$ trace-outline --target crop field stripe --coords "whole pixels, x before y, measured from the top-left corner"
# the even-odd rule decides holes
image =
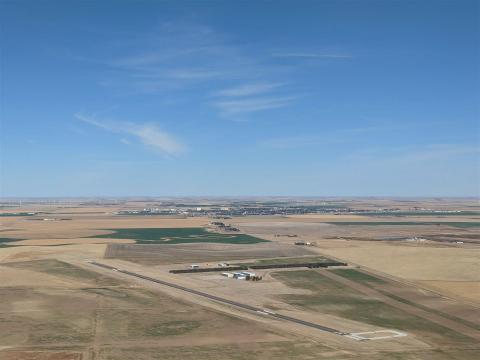
[[[134,240],[138,244],[150,245],[153,244],[171,244],[194,243],[215,243],[238,244],[251,244],[263,242],[269,242],[269,240],[262,239],[249,235],[241,233],[220,233],[207,231],[206,228],[196,227],[190,228],[139,228],[117,229],[101,229],[113,232],[110,234],[104,234],[88,236],[90,238],[108,238],[129,239]]]
[[[419,307],[395,299],[384,294],[380,291],[373,287],[347,278],[330,271],[324,271],[322,275],[353,289],[370,297],[378,299],[389,306],[396,308],[409,314],[441,326],[446,329],[452,330],[468,338],[478,340],[480,339],[480,332],[475,329],[439,314],[425,310]]]
[[[251,311],[257,313],[267,314],[272,317],[299,324],[326,332],[332,333],[337,335],[346,336],[350,334],[344,333],[339,330],[299,319],[288,316],[270,312],[266,313],[263,309],[223,298],[196,290],[188,288],[182,286],[146,276],[125,270],[120,270],[108,265],[95,262],[90,262],[90,264],[111,270],[115,270],[121,273],[156,283],[170,287],[190,293],[213,300]]]
[[[480,222],[446,222],[440,221],[438,222],[424,221],[365,221],[340,221],[336,222],[324,222],[327,224],[341,226],[416,226],[420,225],[429,226],[438,225],[455,227],[460,228],[467,228],[480,227]]]
[[[480,211],[460,211],[456,212],[442,211],[401,211],[383,212],[370,211],[366,212],[358,212],[354,215],[369,216],[389,216],[393,217],[398,216],[396,217],[413,216],[440,216],[444,217],[453,216],[480,216]]]
[[[380,289],[374,289],[384,295],[389,297],[395,300],[418,308],[423,310],[446,318],[463,324],[472,328],[480,331],[480,325],[447,313],[425,306],[396,295],[384,290]]]
[[[421,309],[428,312],[442,316],[453,321],[459,322],[476,330],[480,330],[480,325],[458,317],[420,304],[391,293],[374,285],[385,283],[385,281],[376,276],[360,271],[352,269],[335,269],[329,271],[353,281],[360,281],[364,285],[369,287],[382,294],[395,300]]]

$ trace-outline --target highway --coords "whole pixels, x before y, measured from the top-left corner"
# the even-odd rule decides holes
[[[317,324],[299,319],[284,315],[278,314],[273,312],[235,301],[230,300],[185,287],[146,276],[125,270],[118,269],[109,265],[103,264],[97,262],[91,261],[90,264],[107,269],[115,271],[134,277],[149,281],[180,290],[203,297],[222,303],[230,305],[259,314],[266,315],[270,317],[287,321],[302,325],[322,331],[344,336],[348,336],[350,333],[345,333],[339,330]]]

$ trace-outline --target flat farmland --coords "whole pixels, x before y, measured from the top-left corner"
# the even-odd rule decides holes
[[[470,248],[428,246],[404,244],[395,244],[367,242],[360,243],[352,241],[344,242],[331,240],[322,242],[319,249],[321,253],[343,259],[348,262],[353,263],[400,278],[416,282],[420,285],[439,291],[446,290],[448,295],[466,299],[480,303],[480,274],[479,270],[480,248]]]
[[[222,261],[233,260],[245,260],[259,258],[271,258],[310,255],[315,254],[305,248],[292,245],[275,243],[262,243],[243,245],[219,244],[204,243],[202,244],[169,244],[153,245],[129,244],[108,244],[105,254],[105,258],[121,259],[144,264],[155,265],[195,262]]]
[[[239,263],[244,266],[261,265],[267,265],[290,264],[297,264],[314,263],[331,262],[332,260],[328,258],[321,256],[305,256],[301,257],[285,257],[281,258],[259,259],[250,263]]]
[[[222,233],[207,231],[205,228],[194,227],[190,228],[140,228],[118,229],[107,229],[114,233],[91,236],[93,238],[103,238],[126,239],[133,240],[138,244],[171,244],[194,243],[215,243],[238,244],[252,244],[269,241],[252,236],[243,234]]]
[[[329,224],[339,226],[438,226],[460,228],[480,228],[480,222],[476,221],[447,221],[443,219],[440,221],[393,221],[389,220],[381,221],[354,221],[348,222],[344,221],[326,222]]]
[[[445,216],[434,219],[423,217],[406,217],[400,220],[395,219],[392,226],[392,219],[366,216],[361,220],[344,220],[341,215],[334,218],[338,221],[327,220],[321,217],[296,216],[292,222],[288,219],[260,222],[244,221],[238,224],[242,230],[277,242],[288,243],[301,240],[315,243],[311,250],[321,255],[330,256],[349,263],[355,264],[403,279],[416,282],[419,286],[434,290],[461,300],[472,301],[480,304],[480,279],[479,274],[480,260],[480,230],[477,226],[478,216],[467,217],[457,216]]]
[[[1,216],[0,225],[0,360],[15,360],[198,359],[279,359],[390,360],[473,360],[480,356],[478,345],[480,284],[478,268],[480,232],[478,210],[474,203],[457,199],[450,208],[464,210],[463,214],[437,216],[432,210],[445,208],[446,201],[403,201],[365,199],[338,201],[343,206],[371,209],[369,214],[315,214],[284,216],[236,216],[219,220],[240,229],[239,233],[217,233],[208,231],[209,223],[218,219],[197,216],[196,209],[193,217],[170,216],[116,215],[117,211],[158,206],[146,201],[107,205],[80,205],[61,208],[52,204],[39,206],[30,205],[9,210],[13,212],[42,211],[30,216]],[[395,329],[406,332],[406,337],[373,341],[357,341],[270,319],[264,315],[241,310],[139,280],[124,278],[119,272],[96,269],[87,262],[96,261],[231,300],[349,332]],[[224,277],[219,273],[171,274],[168,270],[187,267],[193,263],[214,267],[217,262],[273,263],[319,261],[329,258],[349,263],[349,267],[335,270],[259,270],[262,281],[240,281]],[[378,206],[398,208],[398,216],[376,216]],[[409,210],[414,206],[433,209],[419,217]],[[311,241],[313,246],[295,246],[296,241]]]
[[[388,278],[380,277],[377,275],[369,274],[357,269],[332,269],[330,272],[338,275],[355,282],[369,287],[390,298],[432,313],[437,314],[480,331],[480,314],[475,306],[460,303],[431,291],[426,291]]]
[[[291,305],[311,311],[329,314],[388,329],[394,329],[413,334],[434,346],[444,345],[455,346],[472,346],[477,343],[477,339],[427,319],[405,311],[382,300],[365,294],[330,277],[327,270],[319,271],[298,270],[294,271],[283,271],[272,273],[273,277],[291,287],[310,290],[310,294],[282,295],[281,299]]]
[[[295,240],[286,236],[293,235],[298,238],[311,241],[341,239],[359,241],[387,241],[391,242],[402,241],[415,237],[425,239],[428,243],[453,244],[459,241],[467,243],[480,244],[480,231],[479,222],[471,219],[462,219],[462,221],[449,221],[443,218],[435,222],[430,219],[420,218],[393,221],[383,218],[362,216],[362,221],[345,221],[344,216],[336,216],[335,220],[319,216],[314,218],[308,215],[304,218],[299,216],[282,219],[275,221],[249,221],[245,219],[236,223],[244,232],[264,236],[270,239],[273,234],[280,238],[276,240]]]
[[[0,286],[0,330],[3,335],[0,339],[0,359],[54,359],[58,357],[64,359],[109,359],[113,358],[132,359],[149,359],[161,354],[161,359],[192,358],[198,353],[210,359],[238,358],[246,360],[259,353],[271,358],[288,359],[292,356],[307,359],[314,354],[333,350],[327,346],[309,344],[289,334],[281,334],[277,331],[268,329],[259,324],[176,299],[161,293],[157,293],[56,260],[33,261],[12,263],[1,265],[1,269],[15,269],[25,277],[32,276],[29,287],[24,281],[22,286]],[[292,346],[294,341],[299,346]]]
[[[87,238],[91,236],[111,234],[112,231],[101,229],[158,228],[180,228],[203,227],[209,223],[209,218],[196,218],[154,217],[116,216],[109,213],[103,213],[95,214],[92,208],[88,213],[86,208],[84,213],[71,216],[72,220],[67,221],[55,220],[42,220],[50,217],[36,216],[34,220],[30,217],[7,217],[0,219],[2,233],[1,237],[10,238],[34,240],[76,239],[80,244],[83,238]],[[48,215],[53,219],[52,215]]]

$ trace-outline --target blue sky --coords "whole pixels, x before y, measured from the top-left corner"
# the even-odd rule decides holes
[[[477,1],[369,1],[18,1],[0,1],[1,45],[1,151],[0,196],[182,196],[186,195],[445,196],[480,196],[480,150],[479,6]]]

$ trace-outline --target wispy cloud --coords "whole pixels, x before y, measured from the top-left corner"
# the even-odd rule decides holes
[[[106,88],[111,88],[122,93],[158,94],[165,97],[170,96],[187,101],[191,101],[192,95],[196,98],[192,101],[209,102],[220,115],[234,119],[239,115],[283,107],[293,103],[298,94],[286,85],[299,81],[299,77],[293,77],[294,73],[301,73],[307,70],[300,65],[279,64],[272,60],[272,51],[274,57],[297,58],[350,58],[351,55],[341,53],[335,50],[313,51],[303,51],[296,49],[259,49],[253,46],[235,43],[230,37],[204,25],[181,20],[161,24],[150,32],[130,39],[125,39],[110,52],[115,53],[93,61],[105,67],[109,71],[103,71],[99,84]]]
[[[289,97],[278,97],[256,98],[248,98],[235,100],[221,101],[215,102],[214,106],[221,110],[222,114],[227,115],[234,115],[244,113],[249,113],[258,111],[271,109],[283,107],[289,104],[295,97],[291,96]]]
[[[208,26],[180,21],[162,24],[150,34],[146,34],[142,39],[123,48],[124,51],[115,56],[108,59],[99,60],[95,61],[116,71],[116,77],[122,77],[124,82],[139,90],[147,92],[157,92],[168,90],[186,88],[199,83],[215,80],[248,78],[253,77],[258,73],[257,64],[251,57],[245,56],[243,51],[225,40],[224,36],[214,31]],[[150,81],[148,87],[144,86],[146,80]],[[124,83],[120,80],[113,83]],[[152,86],[154,81],[157,86]],[[112,83],[107,81],[103,84]]]
[[[315,58],[336,59],[348,59],[353,57],[352,55],[346,54],[323,53],[305,52],[286,52],[284,53],[276,53],[272,54],[273,57],[296,58]]]
[[[219,91],[213,94],[217,96],[232,97],[239,97],[255,95],[262,94],[266,93],[285,85],[285,83],[274,83],[259,82],[255,83],[251,83],[225,89]]]
[[[162,24],[156,29],[140,39],[128,41],[125,46],[117,47],[117,55],[95,61],[109,69],[101,82],[102,86],[109,88],[117,88],[141,93],[169,95],[174,93],[178,98],[190,96],[194,90],[210,88],[210,94],[217,98],[211,105],[223,115],[232,116],[281,107],[286,105],[293,100],[285,86],[287,82],[282,79],[289,76],[285,67],[276,67],[271,64],[269,52],[252,55],[248,47],[236,44],[224,35],[207,26],[189,22],[176,21]],[[271,93],[281,87],[283,91],[282,96]],[[208,98],[204,101],[213,101]],[[275,79],[281,77],[280,81]]]
[[[93,116],[89,116],[78,113],[73,116],[79,120],[107,131],[120,134],[132,136],[148,147],[153,149],[158,152],[167,155],[177,155],[181,153],[185,150],[185,146],[178,141],[170,134],[160,129],[157,124],[147,123],[140,124],[128,122],[123,122],[108,120],[100,120]],[[120,141],[128,145],[129,140],[121,137]]]
[[[213,106],[220,110],[222,115],[233,116],[260,111],[278,108],[286,106],[297,97],[293,96],[274,94],[275,90],[285,85],[285,83],[265,82],[255,82],[253,83],[248,83],[233,87],[223,89],[214,93],[214,96],[221,98],[213,103]]]

